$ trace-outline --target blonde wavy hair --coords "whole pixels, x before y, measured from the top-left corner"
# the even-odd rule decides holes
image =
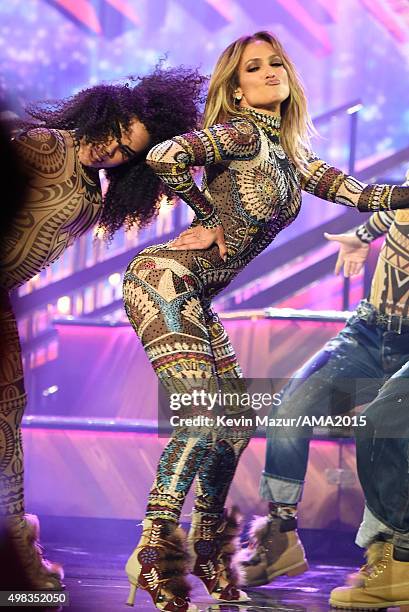
[[[290,94],[288,98],[281,103],[281,143],[287,155],[301,170],[305,168],[307,155],[311,148],[310,139],[316,132],[308,112],[306,95],[300,78],[293,63],[276,37],[266,31],[261,31],[251,35],[241,37],[229,45],[223,52],[219,58],[210,80],[208,94],[204,112],[203,123],[205,128],[218,123],[222,123],[234,116],[242,115],[243,111],[235,101],[234,92],[239,85],[238,78],[238,69],[244,49],[249,43],[259,40],[264,41],[272,45],[274,51],[282,60],[288,75]]]

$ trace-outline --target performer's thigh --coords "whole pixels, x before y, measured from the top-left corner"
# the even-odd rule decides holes
[[[0,513],[7,515],[18,515],[24,512],[23,466],[23,453],[21,433],[21,422],[26,405],[26,396],[25,392],[21,352],[17,324],[8,295],[4,290],[0,290]]]
[[[153,367],[160,378],[165,384],[173,379],[192,378],[214,379],[215,373],[214,359],[203,307],[203,296],[205,289],[196,269],[194,257],[187,251],[171,251],[167,249],[147,249],[134,258],[129,266],[124,278],[124,299],[126,311],[133,327],[140,338]]]

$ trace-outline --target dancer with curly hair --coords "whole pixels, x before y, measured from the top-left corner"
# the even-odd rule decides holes
[[[301,189],[333,202],[365,211],[409,207],[409,188],[400,186],[366,185],[330,166],[310,153],[309,134],[311,125],[305,95],[294,65],[277,39],[267,31],[234,41],[222,54],[211,79],[204,119],[205,129],[184,134],[157,145],[148,154],[147,161],[164,182],[186,201],[196,214],[193,224],[175,242],[151,246],[140,253],[131,261],[124,278],[124,297],[127,314],[161,382],[170,389],[189,390],[192,381],[211,386],[242,377],[241,371],[223,326],[211,308],[211,301],[251,261],[268,246],[279,232],[296,218],[301,206]],[[170,580],[172,555],[179,570],[183,567],[183,549],[174,542],[182,506],[195,475],[198,483],[189,539],[193,573],[201,579],[212,596],[219,601],[243,601],[246,595],[238,589],[231,562],[234,528],[226,519],[223,507],[239,458],[249,441],[251,427],[229,432],[226,427],[203,429],[201,435],[191,436],[187,427],[179,427],[164,449],[149,496],[142,538],[129,560],[126,568],[131,585],[128,603],[132,604],[137,586],[146,589],[159,609],[183,612],[194,609],[189,602],[188,587]],[[190,172],[192,166],[205,166],[203,191],[196,186]],[[236,414],[246,409],[242,404]]]
[[[151,221],[158,212],[159,200],[162,195],[172,195],[146,162],[146,153],[152,145],[198,125],[201,90],[205,80],[197,71],[182,68],[164,69],[157,67],[153,72],[126,85],[99,85],[82,91],[70,99],[29,108],[28,112],[37,124],[26,124],[24,129],[14,140],[15,149],[30,177],[23,205],[7,229],[1,248],[0,291],[1,344],[3,357],[0,368],[0,429],[5,443],[0,445],[0,512],[5,516],[33,588],[61,588],[62,568],[45,560],[38,545],[39,533],[38,518],[24,513],[23,456],[20,426],[26,403],[20,344],[16,320],[9,298],[9,291],[26,282],[59,257],[71,243],[98,222],[110,238],[121,225],[142,227]],[[99,169],[105,169],[109,184],[106,194],[102,196],[99,175]]]

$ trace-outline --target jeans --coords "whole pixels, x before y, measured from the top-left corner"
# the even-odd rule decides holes
[[[332,339],[298,371],[282,392],[281,405],[270,414],[276,418],[336,414],[346,413],[356,405],[366,404],[374,399],[382,385],[409,360],[409,333],[400,335],[369,324],[353,315],[338,335]],[[308,462],[309,436],[305,430],[270,428],[268,434],[265,466],[260,484],[260,495],[264,499],[278,503],[294,504],[300,501]],[[385,514],[371,497],[371,511],[386,520]],[[361,477],[365,482],[368,478],[370,469],[362,467],[364,473]],[[366,436],[358,445],[363,448],[371,442]],[[398,445],[399,440],[393,440],[394,446]],[[382,452],[386,453],[389,445]],[[394,519],[393,525],[398,526]],[[374,441],[375,446],[379,441]]]
[[[358,474],[364,491],[366,503],[364,518],[357,535],[356,543],[366,548],[381,533],[398,545],[409,549],[409,362],[401,369],[383,386],[375,400],[368,405],[364,412],[373,437],[358,430],[356,437]]]

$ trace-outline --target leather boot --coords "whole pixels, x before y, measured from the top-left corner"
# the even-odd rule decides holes
[[[297,523],[295,518],[286,519],[274,518],[268,515],[264,517],[255,517],[250,527],[249,536],[250,543],[248,548],[243,549],[238,558],[244,578],[243,584],[250,586],[259,586],[267,584],[277,577],[282,575],[295,576],[308,570],[308,564],[305,557],[305,551],[296,531]]]
[[[360,576],[361,582],[356,581],[354,586],[347,586],[335,588],[330,595],[330,605],[335,608],[368,610],[409,605],[409,553],[396,548],[393,544],[386,542],[375,542],[368,548],[367,555],[368,562],[356,576]]]

